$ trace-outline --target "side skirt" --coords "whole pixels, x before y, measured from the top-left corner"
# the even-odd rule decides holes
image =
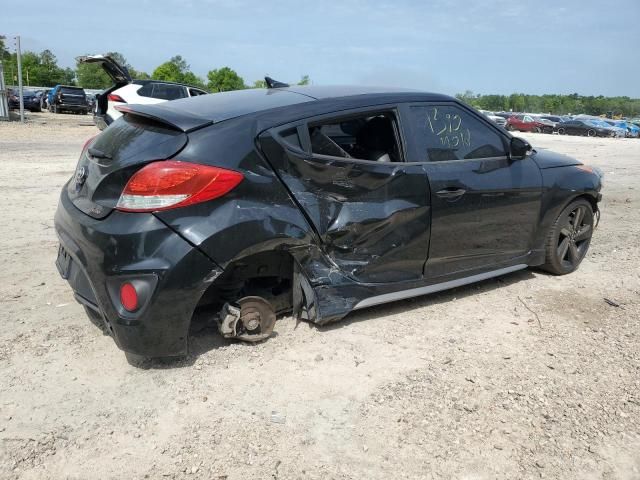
[[[470,276],[436,284],[395,292],[379,295],[367,298],[360,301],[354,306],[353,310],[365,308],[372,306],[395,301],[437,292],[477,282],[527,268],[528,264],[519,264],[495,270]]]

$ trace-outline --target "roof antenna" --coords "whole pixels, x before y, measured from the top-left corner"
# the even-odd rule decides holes
[[[291,85],[275,80],[269,76],[265,76],[264,78],[267,88],[271,89],[272,88],[281,88],[288,87]]]

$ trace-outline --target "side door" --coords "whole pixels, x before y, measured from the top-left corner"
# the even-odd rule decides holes
[[[435,278],[467,271],[492,269],[523,262],[532,248],[533,234],[537,224],[541,205],[542,181],[539,168],[529,156],[519,160],[511,160],[508,153],[509,136],[476,113],[460,104],[453,102],[408,104],[402,108],[403,124],[410,130],[407,157],[412,162],[422,162],[430,183],[432,214],[430,248],[425,267],[425,277]]]
[[[523,126],[525,131],[531,131],[535,130],[535,122],[533,118],[531,116],[525,115],[523,118]]]
[[[578,134],[583,134],[584,132],[581,123],[578,121],[569,121],[571,122],[567,122],[566,131],[566,133],[573,135]]]
[[[270,130],[259,136],[261,149],[317,234],[321,248],[341,272],[356,281],[363,283],[386,283],[421,279],[429,242],[430,208],[430,196],[428,183],[421,165],[405,163],[405,149],[395,105],[321,116]]]

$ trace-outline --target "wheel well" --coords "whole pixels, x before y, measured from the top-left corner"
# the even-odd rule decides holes
[[[584,199],[588,201],[591,205],[594,212],[594,213],[598,211],[599,210],[598,205],[598,203],[595,197],[589,194],[582,194],[572,199],[570,203],[578,199]]]
[[[292,309],[292,287],[294,263],[293,257],[287,251],[271,251],[254,254],[235,261],[226,266],[224,273],[211,284],[201,297],[196,310],[219,311],[225,303],[233,303],[239,299],[248,296],[259,296],[272,303],[276,313],[286,313]]]

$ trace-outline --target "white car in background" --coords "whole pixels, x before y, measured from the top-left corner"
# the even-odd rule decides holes
[[[114,108],[119,105],[132,104],[155,104],[178,99],[208,94],[205,90],[189,85],[155,80],[133,80],[130,76],[127,68],[121,65],[108,55],[78,56],[76,60],[80,63],[99,63],[105,71],[114,82],[114,85],[96,96],[96,103],[94,115],[94,120],[99,129],[103,130],[123,114]]]
[[[488,118],[499,126],[504,128],[506,124],[506,119],[503,117],[496,115],[494,112],[490,111],[483,110],[479,110],[479,112],[486,116]]]

